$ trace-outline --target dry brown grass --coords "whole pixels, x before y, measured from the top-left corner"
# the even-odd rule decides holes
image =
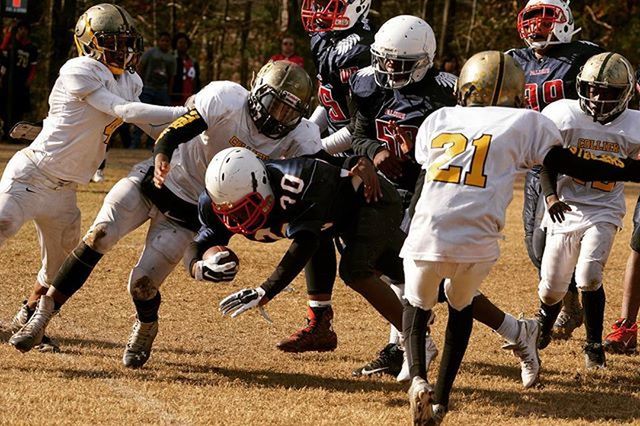
[[[73,423],[268,424],[407,424],[409,419],[405,388],[390,378],[352,379],[351,369],[371,358],[386,342],[388,328],[371,308],[339,282],[335,285],[335,326],[340,342],[337,351],[327,354],[286,355],[275,350],[274,343],[300,326],[305,312],[304,281],[296,279],[294,292],[283,294],[267,306],[275,325],[269,325],[254,312],[235,319],[222,318],[217,309],[218,300],[235,289],[259,285],[286,248],[286,241],[271,245],[252,244],[238,237],[231,245],[242,257],[241,271],[236,282],[225,286],[193,282],[180,266],[164,284],[161,327],[152,358],[142,371],[129,371],[120,366],[122,350],[132,323],[133,308],[126,290],[127,277],[143,245],[143,228],[121,241],[104,259],[84,287],[52,323],[49,331],[63,346],[62,354],[19,353],[6,344],[0,346],[0,424]],[[527,391],[521,390],[517,359],[501,350],[499,337],[476,323],[469,350],[457,381],[447,424],[541,424],[640,423],[640,358],[609,355],[609,368],[602,374],[586,374],[580,349],[585,334],[581,329],[569,343],[553,343],[543,354],[543,386]],[[536,307],[536,273],[527,258],[522,242],[521,221],[522,192],[519,184],[509,213],[501,257],[482,289],[507,312],[532,314]],[[10,319],[34,281],[39,263],[39,252],[33,227],[27,224],[16,237],[7,242],[0,256],[0,311],[2,319]],[[111,153],[105,184],[82,187],[78,193],[85,231],[94,217],[107,190],[146,153],[120,150]],[[621,282],[629,249],[630,215],[618,239],[605,274],[607,296],[606,327],[618,316],[621,297]],[[442,345],[446,311],[440,306],[434,332],[437,344]],[[639,188],[628,188],[628,204],[632,210]],[[4,165],[14,149],[0,147],[0,160]]]

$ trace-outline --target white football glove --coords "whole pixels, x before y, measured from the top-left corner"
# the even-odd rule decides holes
[[[253,289],[243,289],[224,298],[219,304],[222,315],[230,314],[232,319],[246,311],[254,308],[259,307],[261,315],[270,322],[271,322],[263,308],[259,304],[265,295],[265,291],[260,287]]]
[[[207,280],[208,281],[217,282],[232,281],[238,272],[238,266],[236,262],[218,263],[223,259],[229,255],[229,251],[221,251],[206,260],[201,260],[195,263],[194,278],[199,281]]]

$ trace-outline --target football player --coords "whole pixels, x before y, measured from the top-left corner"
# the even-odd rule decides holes
[[[158,327],[158,312],[161,300],[159,287],[180,260],[199,227],[197,212],[198,195],[204,190],[206,167],[215,154],[229,146],[246,147],[265,159],[297,156],[320,151],[320,135],[316,125],[302,118],[308,111],[312,90],[311,79],[301,67],[285,61],[266,64],[256,76],[250,92],[235,83],[224,81],[212,82],[195,95],[192,108],[166,128],[156,142],[153,158],[135,165],[129,175],[118,182],[107,195],[100,211],[84,238],[62,265],[46,296],[41,297],[36,312],[28,323],[10,339],[10,343],[23,352],[39,342],[51,317],[84,283],[98,262],[121,238],[147,221],[151,221],[142,253],[129,278],[128,288],[135,306],[137,317],[123,356],[123,364],[130,368],[141,368],[149,358]]]
[[[463,67],[457,86],[457,97],[460,107],[440,109],[429,116],[419,128],[415,149],[417,162],[421,164],[426,176],[406,240],[402,249],[406,282],[405,295],[406,300],[403,324],[412,380],[409,395],[414,424],[439,424],[447,412],[450,392],[469,340],[473,322],[472,303],[480,285],[499,256],[499,241],[505,218],[505,211],[512,198],[513,184],[516,176],[537,164],[583,179],[602,178],[609,180],[639,179],[640,162],[626,159],[609,165],[606,158],[601,161],[586,160],[561,147],[562,138],[555,124],[542,114],[529,110],[515,108],[524,106],[524,73],[512,58],[500,52],[491,51],[475,54]],[[444,278],[444,294],[450,308],[443,353],[435,389],[427,382],[424,353],[426,321],[438,299],[439,287]],[[566,206],[558,202],[550,207],[553,217],[560,215]]]
[[[142,127],[154,138],[169,123],[187,111],[182,107],[170,108],[153,106],[137,102],[143,83],[134,70],[142,48],[142,38],[136,29],[134,20],[122,7],[110,4],[100,4],[88,9],[79,19],[75,28],[74,38],[79,56],[68,61],[62,66],[49,98],[49,112],[41,128],[37,125],[33,126],[35,139],[28,147],[16,153],[5,168],[0,185],[0,244],[17,233],[25,222],[34,220],[41,248],[42,262],[32,293],[12,320],[11,331],[15,332],[24,326],[33,313],[40,296],[45,294],[64,259],[77,243],[80,235],[80,214],[76,200],[76,188],[78,184],[87,184],[103,159],[112,133],[124,122],[132,122]]]
[[[381,281],[376,272],[380,271],[393,279],[402,281],[402,264],[397,254],[405,235],[400,229],[402,210],[400,198],[390,182],[378,178],[372,163],[365,158],[351,157],[341,161],[345,166],[340,167],[312,158],[302,158],[262,162],[248,150],[228,149],[215,156],[207,171],[207,191],[212,203],[208,205],[219,217],[229,231],[259,237],[258,231],[265,229],[293,240],[288,250],[272,274],[263,284],[253,289],[243,289],[223,299],[220,304],[222,312],[234,317],[252,308],[264,305],[286,287],[299,273],[317,249],[322,232],[341,237],[343,244],[339,272],[344,282],[359,293],[385,318],[397,327],[402,327],[402,305],[391,289]]]
[[[539,293],[544,328],[555,320],[553,305],[559,304],[567,290],[572,273],[575,267],[575,280],[581,293],[585,313],[586,343],[583,349],[587,369],[604,368],[606,364],[602,340],[605,300],[602,276],[616,234],[621,227],[625,212],[624,187],[622,183],[593,181],[588,183],[565,176],[560,177],[556,194],[555,176],[551,176],[551,184],[546,185],[543,178],[543,190],[548,205],[553,205],[558,198],[571,207],[561,223],[554,223],[547,214],[542,222],[547,228],[546,246],[542,260]],[[626,108],[633,95],[635,81],[632,67],[628,61],[619,54],[607,52],[596,55],[588,60],[577,77],[579,101],[573,100],[558,101],[544,109],[542,113],[556,123],[562,134],[564,145],[594,156],[604,158],[614,162],[619,158],[636,157],[640,150],[640,131],[636,128],[640,118],[640,112]]]
[[[454,105],[453,88],[456,77],[433,69],[436,46],[435,36],[430,26],[423,20],[414,16],[402,15],[393,18],[384,23],[376,34],[371,48],[372,64],[353,75],[350,82],[356,113],[352,146],[356,154],[367,156],[385,176],[395,184],[407,200],[411,199],[419,174],[419,166],[414,162],[412,144],[418,127],[429,114],[441,107]],[[377,358],[354,371],[354,375],[367,375],[381,372],[397,376],[400,372],[403,362],[403,352],[400,345],[400,333],[392,327],[388,343],[379,353]],[[398,296],[402,298],[403,284],[398,282],[389,282]],[[437,351],[434,345],[429,344],[428,355],[433,358]]]
[[[370,6],[370,0],[304,0],[301,9],[301,16],[304,27],[311,37],[311,52],[318,75],[318,99],[320,104],[309,119],[319,125],[321,133],[329,133],[322,140],[323,149],[330,154],[338,154],[351,149],[351,110],[349,90],[349,77],[359,69],[370,64],[369,46],[373,40],[372,32],[366,19]],[[337,347],[337,336],[332,328],[333,311],[331,297],[337,269],[334,244],[331,238],[325,236],[316,252],[305,269],[309,302],[307,318],[307,325],[281,341],[277,345],[278,349],[288,352],[331,351]]]
[[[632,250],[629,256],[623,281],[623,297],[621,309],[621,317],[612,325],[612,330],[605,338],[603,345],[606,351],[614,353],[633,354],[637,348],[637,334],[638,326],[636,322],[640,305],[640,197],[636,204],[633,219],[633,232],[630,244]],[[640,70],[636,70],[636,91],[640,95]]]
[[[580,69],[589,58],[603,51],[600,47],[588,41],[572,41],[573,36],[581,30],[575,28],[575,22],[567,0],[529,0],[518,16],[517,27],[519,35],[528,47],[510,50],[506,53],[513,57],[525,72],[525,91],[529,108],[540,112],[548,105],[560,99],[578,99],[576,88],[576,77]],[[544,245],[545,233],[539,226],[545,209],[540,194],[541,190],[539,180],[540,166],[527,173],[525,184],[525,202],[523,212],[523,220],[525,232],[525,246],[534,265],[539,271]],[[556,306],[561,312],[552,328],[542,330],[540,347],[544,348],[549,344],[552,333],[556,338],[569,339],[574,329],[582,325],[583,315],[574,278],[563,303]],[[537,316],[542,319],[542,312]]]

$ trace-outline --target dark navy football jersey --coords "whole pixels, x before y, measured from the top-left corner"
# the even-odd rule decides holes
[[[365,128],[354,132],[354,139],[366,138],[368,142],[361,144],[354,143],[354,150],[357,155],[371,155],[380,145],[384,145],[397,156],[405,160],[405,168],[402,179],[396,183],[403,189],[413,191],[420,167],[415,161],[413,148],[407,155],[403,153],[400,146],[397,146],[390,127],[390,122],[396,122],[400,131],[407,136],[414,142],[419,128],[423,121],[433,112],[442,107],[457,105],[454,90],[456,79],[454,75],[430,69],[420,81],[395,90],[385,89],[376,84],[372,66],[361,70],[351,78],[352,97],[358,111],[366,119]]]
[[[370,46],[373,42],[373,32],[366,20],[348,30],[323,33],[315,33],[311,38],[311,51],[318,74],[319,85],[318,100],[327,112],[330,131],[334,132],[347,125],[350,121],[349,100],[349,77],[360,69],[371,65]]]
[[[543,58],[539,59],[535,56],[534,49],[528,48],[512,49],[505,53],[512,56],[524,71],[526,86],[525,95],[528,100],[529,108],[540,111],[553,102],[560,99],[578,99],[576,84],[576,78],[581,68],[590,57],[603,52],[603,49],[595,44],[585,41],[572,41],[574,42],[560,44],[550,47]]]
[[[355,193],[351,184],[351,178],[347,177],[347,171],[320,160],[302,157],[293,159],[265,161],[265,164],[274,195],[274,206],[264,227],[253,235],[246,236],[250,239],[262,242],[272,242],[282,238],[294,238],[296,233],[304,230],[317,234],[332,228],[352,211],[356,201]],[[213,210],[211,199],[206,191],[201,194],[199,201],[199,215],[202,227],[195,241],[204,247],[216,245],[226,245],[233,234],[227,230]]]

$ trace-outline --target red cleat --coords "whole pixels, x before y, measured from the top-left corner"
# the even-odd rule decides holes
[[[337,345],[337,336],[332,327],[333,311],[330,305],[329,307],[315,308],[308,307],[308,311],[307,326],[299,330],[289,337],[281,341],[277,345],[278,349],[285,352],[297,353],[313,351],[322,352],[332,351],[336,349]]]
[[[612,325],[613,331],[606,336],[603,346],[607,352],[621,354],[631,354],[635,352],[637,347],[637,336],[638,326],[636,322],[632,324],[623,318],[621,318]]]

